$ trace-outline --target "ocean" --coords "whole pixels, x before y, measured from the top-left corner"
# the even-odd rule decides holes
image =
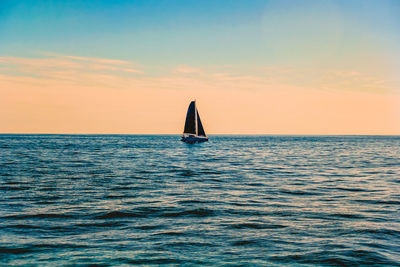
[[[400,136],[235,136],[211,135],[209,142],[191,145],[180,142],[179,135],[4,135],[0,136],[0,265],[35,266],[51,265],[90,266],[152,265],[219,266],[400,266]]]

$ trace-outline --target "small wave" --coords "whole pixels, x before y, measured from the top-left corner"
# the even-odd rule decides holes
[[[374,209],[364,209],[359,211],[362,212],[374,214],[374,213],[385,214],[393,213],[397,212],[396,210]]]
[[[345,191],[356,192],[374,192],[378,190],[370,190],[362,188],[356,188],[340,187],[335,187],[334,189]]]
[[[201,170],[199,174],[214,175],[220,175],[224,173],[220,171],[206,170]]]
[[[281,212],[273,213],[265,211],[248,209],[229,209],[225,210],[225,212],[227,215],[242,216],[260,216],[273,215],[275,214],[280,215],[283,213]]]
[[[366,217],[358,214],[341,213],[334,213],[336,214],[329,215],[327,216],[340,217],[338,218],[354,219],[363,219]]]
[[[229,225],[229,228],[238,229],[274,229],[285,228],[288,226],[277,224],[271,224],[253,223],[240,223],[242,224],[237,224]]]
[[[135,226],[136,229],[145,230],[150,230],[163,228],[163,226],[159,225],[143,225],[139,226]]]
[[[178,217],[182,216],[199,217],[204,217],[213,216],[215,212],[213,210],[205,209],[194,209],[192,210],[188,210],[180,212],[176,212],[166,213],[162,214],[161,217]]]
[[[264,174],[274,174],[275,172],[274,170],[263,168],[254,168],[254,171],[262,172]]]
[[[120,263],[122,263],[121,262],[129,264],[141,265],[152,264],[152,265],[157,264],[155,265],[164,264],[177,264],[186,263],[186,261],[178,260],[180,259],[168,258],[157,258],[155,259],[121,259],[115,260]]]
[[[2,186],[1,188],[0,186],[0,191],[19,191],[28,190],[32,188],[28,186],[27,186]]]
[[[41,243],[39,244],[31,244],[24,247],[0,247],[0,255],[8,255],[6,254],[17,255],[21,254],[34,253],[39,251],[48,250],[46,249],[51,250],[59,248],[64,249],[81,248],[85,248],[88,246],[84,245],[80,245],[69,243]]]
[[[179,232],[159,232],[161,233],[157,233],[153,235],[160,235],[164,236],[162,235],[171,236],[181,236],[185,235],[185,233]]]
[[[355,232],[363,234],[370,234],[378,236],[386,235],[392,237],[396,237],[400,238],[400,232],[399,230],[391,229],[375,229],[369,228],[367,229],[363,229],[355,230]]]
[[[140,170],[138,170],[137,173],[142,174],[150,174],[154,172],[150,170],[146,170],[142,169]],[[136,177],[135,175],[135,178],[137,178],[141,179],[143,177]]]
[[[137,189],[132,187],[132,186],[115,186],[110,189],[112,190],[118,190],[116,191],[121,190],[130,190],[135,189]],[[138,188],[141,189],[143,188]]]
[[[263,183],[250,183],[246,185],[249,185],[247,186],[259,187],[263,187],[266,185]]]
[[[177,202],[180,204],[198,204],[209,203],[209,201],[199,200],[194,199],[190,199],[188,200],[182,200]]]
[[[212,243],[208,242],[164,242],[164,244],[160,246],[163,248],[166,247],[168,248],[173,247],[210,247],[215,247],[216,245]]]
[[[57,203],[54,201],[39,201],[34,203],[37,203],[35,204],[43,205],[47,205]]]
[[[231,202],[233,203],[228,203],[231,205],[240,207],[244,207],[249,206],[253,207],[256,205],[249,203],[245,203],[235,202]]]
[[[82,245],[67,243],[56,243],[52,244],[48,243],[42,243],[40,244],[35,244],[30,246],[33,248],[51,249],[58,248],[69,248],[67,249],[76,248],[84,248],[88,247],[86,245]]]
[[[102,214],[96,216],[96,218],[101,219],[109,219],[126,218],[131,218],[146,217],[146,214],[145,214],[138,212],[125,212],[117,211],[113,211],[111,212],[110,212]]]
[[[55,191],[58,189],[54,187],[42,187],[38,190],[41,191],[45,191],[43,192],[50,191]]]
[[[10,162],[5,162],[0,165],[0,166],[4,167],[8,167],[8,165],[15,165],[19,163],[16,161],[8,161]]]
[[[332,253],[322,252],[318,252],[299,254],[295,254],[284,256],[274,256],[269,258],[269,260],[277,262],[281,262],[291,264],[295,263],[306,264],[319,264],[331,266],[347,266],[376,265],[374,266],[391,265],[395,263],[377,253],[369,251],[363,250],[339,250]]]
[[[15,225],[7,225],[7,228],[25,229],[40,229],[43,227],[33,225],[19,224]]]
[[[240,240],[238,241],[232,242],[232,245],[235,246],[244,246],[258,244],[259,242],[260,241],[252,240]]]
[[[196,172],[189,170],[185,170],[181,172],[181,176],[187,177],[191,177],[196,175]]]
[[[124,224],[116,222],[106,222],[102,223],[97,223],[81,224],[77,224],[74,226],[79,227],[115,227],[124,225]]]
[[[364,203],[370,204],[387,205],[400,205],[400,201],[396,200],[381,200],[365,199],[358,199],[354,201]]]
[[[391,265],[395,264],[393,261],[387,258],[380,254],[381,253],[365,250],[347,250],[340,253],[352,259],[353,265],[369,265],[373,263],[378,266],[387,265]]]
[[[5,216],[1,218],[10,219],[48,219],[52,218],[57,219],[63,219],[72,218],[76,217],[71,215],[65,214],[58,214],[48,213],[50,214],[45,213],[43,214],[33,214],[19,215],[15,215]]]
[[[286,194],[295,195],[321,195],[322,193],[306,191],[295,190],[297,191],[287,190],[284,189],[279,191]]]
[[[0,246],[0,255],[3,254],[22,254],[31,253],[35,251],[33,249],[25,248],[1,248]]]
[[[105,198],[110,199],[115,199],[124,198],[127,196],[123,195],[109,195],[105,196]]]

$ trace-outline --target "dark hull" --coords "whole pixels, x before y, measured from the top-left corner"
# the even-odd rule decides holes
[[[182,141],[186,143],[192,144],[197,143],[205,142],[208,141],[208,137],[195,137],[191,136],[193,137],[182,137],[181,140]]]

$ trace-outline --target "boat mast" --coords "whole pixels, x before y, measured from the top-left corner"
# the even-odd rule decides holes
[[[195,128],[196,136],[198,136],[198,123],[197,112],[196,101],[195,99],[194,104],[195,120]]]

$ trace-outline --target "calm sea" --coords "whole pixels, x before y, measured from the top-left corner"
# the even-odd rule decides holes
[[[400,266],[400,136],[211,136],[208,143],[190,145],[180,142],[178,136],[96,135],[0,135],[0,265],[130,265],[134,264],[157,265],[220,265],[274,266],[301,265],[354,266],[359,265]]]

